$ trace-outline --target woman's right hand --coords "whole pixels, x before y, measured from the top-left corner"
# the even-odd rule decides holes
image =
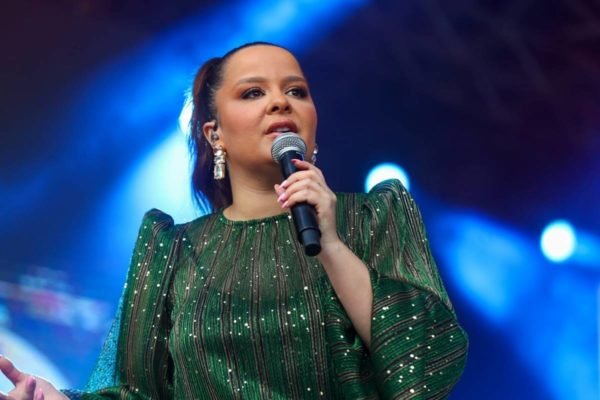
[[[66,396],[55,388],[51,383],[42,378],[27,374],[20,371],[13,365],[11,361],[0,355],[0,371],[15,385],[14,389],[7,394],[0,393],[0,400],[69,400]]]

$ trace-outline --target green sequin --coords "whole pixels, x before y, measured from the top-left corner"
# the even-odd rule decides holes
[[[431,255],[418,209],[410,196],[397,180],[378,184],[369,194],[338,194],[337,223],[339,237],[368,265],[373,289],[373,308],[370,352],[358,336],[316,258],[306,257],[295,239],[293,223],[287,214],[257,220],[238,222],[228,220],[220,213],[208,215],[186,224],[174,225],[170,216],[153,209],[144,216],[118,315],[85,392],[65,391],[71,398],[268,399],[441,399],[446,397],[462,373],[467,353],[467,336],[459,325]]]

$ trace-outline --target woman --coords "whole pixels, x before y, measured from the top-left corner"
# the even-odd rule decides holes
[[[366,194],[333,194],[319,169],[311,162],[295,161],[298,171],[282,182],[279,166],[271,159],[271,144],[282,131],[294,131],[306,142],[309,154],[316,153],[317,114],[304,75],[295,57],[283,47],[265,43],[250,43],[206,63],[197,74],[193,88],[192,144],[196,154],[193,182],[199,203],[215,211],[188,224],[174,225],[170,216],[153,209],[144,217],[117,317],[85,392],[57,391],[49,383],[17,371],[6,359],[0,360],[0,368],[15,384],[14,399],[87,398],[284,399],[445,398],[463,371],[467,346],[466,334],[460,328],[431,256],[418,210],[406,190],[396,181],[385,181]],[[306,257],[296,240],[288,209],[301,201],[314,205],[321,233],[321,253],[315,258]]]

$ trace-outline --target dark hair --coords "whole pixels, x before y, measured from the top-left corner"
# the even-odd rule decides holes
[[[212,171],[213,165],[213,153],[211,145],[205,138],[203,132],[203,125],[207,122],[214,120],[216,125],[217,115],[215,97],[217,90],[221,87],[223,78],[224,68],[229,58],[238,51],[245,48],[258,45],[265,45],[279,47],[289,51],[282,46],[267,42],[251,42],[232,49],[223,56],[209,59],[201,66],[195,76],[192,87],[193,112],[190,122],[190,133],[189,144],[193,162],[192,185],[192,192],[194,200],[201,210],[210,212],[229,206],[232,202],[232,195],[230,181],[228,175],[222,180],[214,180]]]

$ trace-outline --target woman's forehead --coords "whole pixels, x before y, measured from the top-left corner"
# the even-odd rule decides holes
[[[257,45],[242,49],[230,56],[225,66],[224,73],[224,80],[233,85],[238,79],[258,76],[265,78],[292,75],[290,74],[303,76],[301,69],[298,62],[294,56],[288,51],[279,47],[266,45]]]

